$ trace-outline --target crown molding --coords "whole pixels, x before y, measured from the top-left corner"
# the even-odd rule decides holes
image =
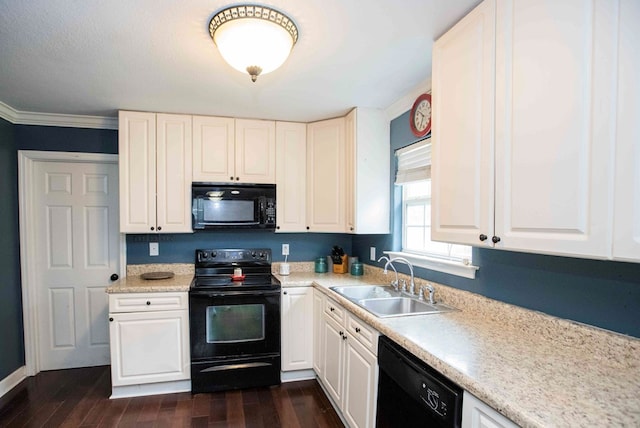
[[[109,129],[118,130],[118,119],[114,117],[95,116],[83,115],[72,115],[19,111],[0,101],[0,117],[14,124],[48,126],[81,128],[104,129]]]
[[[411,91],[396,101],[384,110],[387,117],[390,121],[398,117],[411,109],[416,98],[420,95],[431,90],[431,78],[427,78],[419,84],[414,87]]]

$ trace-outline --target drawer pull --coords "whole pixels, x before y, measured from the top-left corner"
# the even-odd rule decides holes
[[[358,333],[362,330],[358,327],[355,327],[355,332]]]
[[[339,331],[339,335],[342,336],[344,336],[344,332],[343,331]]]
[[[347,339],[346,333],[345,335],[343,335],[342,339],[345,340]]]
[[[331,307],[330,310],[332,312],[336,309],[333,307]]]
[[[148,305],[151,305],[151,303],[152,302],[148,301],[147,300],[146,305],[150,306]]]
[[[111,316],[109,319],[110,322],[113,322],[114,320],[113,316],[112,318]]]

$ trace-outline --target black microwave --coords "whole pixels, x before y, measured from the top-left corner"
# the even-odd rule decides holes
[[[192,188],[192,203],[193,225],[194,230],[221,228],[238,228],[251,229],[274,230],[276,226],[276,186],[272,184],[227,184],[193,183]]]

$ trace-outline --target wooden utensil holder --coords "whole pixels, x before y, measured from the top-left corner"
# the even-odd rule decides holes
[[[342,263],[340,264],[333,263],[333,272],[336,273],[342,274],[347,273],[348,269],[348,257],[345,253],[345,255],[341,256]]]

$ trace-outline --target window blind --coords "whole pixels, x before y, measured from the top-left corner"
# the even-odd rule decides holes
[[[395,154],[397,158],[397,169],[395,181],[396,186],[422,180],[426,180],[431,178],[431,139],[427,138],[411,145],[397,150]]]

